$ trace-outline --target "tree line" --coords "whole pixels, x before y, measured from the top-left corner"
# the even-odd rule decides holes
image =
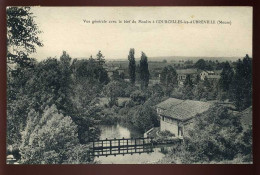
[[[241,60],[240,58],[238,61],[234,62],[232,67],[229,62],[225,62],[221,63],[221,72],[219,80],[211,80],[206,77],[204,80],[201,80],[198,72],[196,77],[191,78],[192,74],[187,74],[182,87],[178,86],[178,76],[176,70],[171,66],[164,67],[160,75],[160,80],[164,92],[166,96],[184,99],[205,100],[218,100],[223,101],[228,100],[234,103],[236,109],[240,111],[247,108],[252,105],[252,59],[247,55]],[[194,65],[199,65],[200,70],[208,70],[204,60],[202,59],[197,61]]]

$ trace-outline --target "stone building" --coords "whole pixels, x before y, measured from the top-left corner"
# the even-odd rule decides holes
[[[198,101],[190,100],[182,100],[174,98],[170,98],[156,105],[157,109],[157,112],[160,118],[160,131],[169,131],[177,137],[182,138],[185,133],[185,129],[189,127],[192,122],[192,120],[196,115],[204,112],[208,110],[211,104],[212,103]]]

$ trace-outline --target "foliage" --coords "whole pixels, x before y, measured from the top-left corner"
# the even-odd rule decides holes
[[[28,57],[30,53],[34,53],[36,51],[36,47],[39,46],[43,46],[43,45],[37,35],[41,33],[41,32],[35,22],[34,19],[33,15],[30,10],[30,7],[8,7],[6,11],[7,17],[7,62],[10,63],[18,63],[21,67],[25,66],[30,65],[32,60]]]
[[[194,65],[194,67],[198,69],[205,70],[207,65],[206,66],[206,61],[203,59],[199,59]]]
[[[155,110],[150,106],[146,104],[142,105],[139,105],[132,108],[127,112],[127,115],[125,119],[124,117],[125,122],[132,125],[134,128],[142,132],[143,132],[147,131],[153,127],[159,126],[159,122],[157,114]]]
[[[109,82],[104,88],[103,91],[106,96],[109,97],[109,106],[112,107],[113,105],[117,105],[118,103],[117,101],[119,96],[122,95],[123,91],[122,87],[120,86],[120,82],[118,81],[113,81]]]
[[[95,83],[106,84],[110,81],[109,80],[106,70],[103,67],[99,65],[97,61],[91,57],[90,56],[89,60],[84,59],[82,60],[74,60],[72,66],[73,73],[75,76],[77,80],[82,79],[83,81],[87,80],[91,83]]]
[[[203,59],[199,59],[194,65],[195,68],[203,70],[213,70],[213,66],[214,68],[215,66],[214,62],[210,60],[211,61],[206,61]]]
[[[252,59],[247,55],[246,55],[243,60],[244,61],[239,60],[236,65],[234,78],[232,82],[231,89],[232,97],[238,110],[242,110],[252,105]]]
[[[111,125],[116,124],[119,120],[120,119],[117,113],[117,111],[113,108],[106,108],[102,110],[99,115],[100,117],[101,118],[97,118],[101,120],[100,124],[110,125],[111,123]]]
[[[219,162],[225,160],[232,160],[236,158],[241,152],[240,139],[241,135],[245,136],[248,132],[243,132],[239,118],[236,116],[225,107],[216,105],[218,106],[210,108],[208,111],[198,115],[188,131],[184,137],[184,144],[172,151],[172,159],[181,161],[183,163],[209,163],[214,161]],[[248,154],[245,150],[243,154]]]
[[[74,148],[79,145],[79,141],[77,137],[77,126],[70,117],[61,115],[55,106],[50,107],[46,107],[42,115],[33,110],[32,109],[28,115],[28,118],[26,127],[23,133],[23,140],[20,148],[21,154],[21,159],[22,163],[29,164],[59,164],[71,162],[76,161],[72,154],[75,150]],[[86,162],[91,160],[81,151],[80,159],[84,157]]]
[[[146,101],[146,97],[144,93],[141,91],[137,90],[133,92],[130,96],[130,97],[135,104],[138,105],[142,104]]]
[[[163,85],[167,87],[169,86],[173,86],[177,85],[177,73],[175,69],[171,66],[166,66],[168,67],[164,67],[161,73],[160,80],[160,81]]]
[[[72,60],[66,52],[63,52],[60,61],[54,58],[49,58],[34,65],[34,67],[29,69],[17,69],[16,71],[12,71],[12,75],[9,80],[10,85],[8,89],[8,105],[7,109],[8,115],[8,119],[7,123],[8,131],[7,136],[8,144],[17,145],[21,143],[21,135],[19,134],[24,128],[26,124],[28,114],[30,110],[35,110],[41,114],[46,107],[55,104],[57,108],[62,114],[70,116],[74,122],[78,125],[78,136],[81,143],[86,143],[93,139],[93,137],[98,137],[100,131],[94,125],[95,112],[99,110],[92,102],[101,91],[103,83],[104,85],[108,79],[102,79],[100,75],[102,71],[107,75],[104,69],[93,62],[84,60],[76,61],[78,60]],[[89,73],[88,76],[84,73]]]
[[[103,65],[105,62],[105,60],[103,55],[100,50],[97,55],[96,54],[98,64],[101,66],[103,66]]]
[[[143,51],[142,53],[140,63],[140,75],[141,85],[141,89],[144,89],[148,87],[150,74],[149,73],[148,66],[147,57],[145,53]]]
[[[191,79],[191,75],[188,74],[186,77],[185,82],[184,80],[183,95],[183,99],[193,99],[193,87],[194,87],[193,83]]]
[[[133,84],[135,84],[136,74],[135,76],[136,70],[136,66],[134,54],[135,54],[135,50],[133,48],[131,49],[130,49],[128,57],[129,63],[129,67],[128,65],[129,70],[130,82]]]
[[[221,73],[221,77],[219,81],[219,85],[222,91],[223,90],[225,92],[229,92],[229,89],[231,85],[233,79],[234,73],[234,72],[231,67],[229,63],[227,62],[225,62],[223,66],[222,72]]]

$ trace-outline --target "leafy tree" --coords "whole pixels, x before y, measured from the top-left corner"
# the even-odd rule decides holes
[[[103,65],[105,62],[105,60],[103,55],[100,50],[96,56],[97,58],[96,59],[99,65],[102,66],[103,66]]]
[[[174,149],[171,154],[172,159],[180,159],[182,163],[202,163],[219,162],[225,160],[233,160],[237,156],[240,151],[237,145],[237,140],[239,136],[242,132],[241,124],[238,117],[236,116],[225,107],[217,105],[211,108],[207,111],[201,114],[197,115],[194,121],[192,126],[189,130],[185,132],[184,139],[184,144],[180,146],[180,150],[174,152]]]
[[[156,84],[151,87],[150,88],[151,93],[152,91],[152,96],[155,95],[157,95],[163,97],[164,95],[163,87],[159,84]]]
[[[98,65],[95,59],[94,60],[91,56],[89,60],[77,60],[73,61],[73,63],[72,67],[76,80],[88,81],[94,84],[99,82],[101,84],[107,84],[109,81],[108,75],[106,70],[101,66]]]
[[[145,53],[143,51],[142,53],[140,63],[140,74],[141,84],[141,88],[143,89],[148,87],[150,74],[149,73],[148,66],[147,57]]]
[[[135,84],[136,77],[135,72],[136,74],[136,66],[134,54],[135,54],[135,50],[133,48],[131,49],[130,49],[128,57],[129,63],[129,70],[130,82],[133,84]]]
[[[167,63],[167,60],[165,59],[161,62],[166,63]]]
[[[207,64],[205,60],[204,59],[200,59],[195,63],[194,67],[198,69],[205,70],[206,70]]]
[[[177,73],[175,69],[171,66],[166,66],[168,67],[164,67],[163,71],[161,72],[160,81],[163,85],[167,87],[168,86],[176,86],[177,84]]]
[[[134,126],[138,128],[139,130],[143,132],[147,131],[153,127],[158,126],[159,126],[159,123],[157,114],[155,110],[149,106],[147,105],[142,105],[144,106],[139,106],[133,116],[133,120]]]
[[[38,112],[42,112],[46,105],[58,104],[62,101],[62,97],[59,98],[60,90],[59,92],[59,87],[61,87],[61,73],[57,59],[48,59],[38,64],[32,69],[20,69],[12,72],[12,77],[8,80],[10,84],[8,91],[7,116],[7,143],[16,145],[20,143],[21,139],[20,133],[24,128],[26,124],[28,112],[32,109],[36,110]]]
[[[183,98],[186,99],[192,99],[193,97],[193,87],[194,87],[193,83],[191,79],[191,76],[188,74],[186,77],[185,82],[184,80],[183,94]]]
[[[230,98],[231,91],[231,87],[234,76],[234,72],[231,67],[229,63],[227,62],[223,63],[222,62],[221,68],[222,66],[222,70],[220,79],[218,83],[218,93],[217,98],[222,101],[223,101]]]
[[[159,122],[157,114],[155,110],[148,104],[145,104],[141,105],[135,106],[129,109],[126,114],[126,118],[124,118],[125,122],[129,125],[130,124],[133,128],[138,130],[142,132],[144,132],[152,128],[152,127],[156,127],[159,126]]]
[[[160,75],[160,80],[161,84],[166,85],[166,80],[168,71],[167,67],[164,67]]]
[[[246,55],[243,60],[244,61],[238,60],[236,65],[234,78],[232,82],[231,89],[232,96],[236,107],[237,107],[238,110],[242,110],[252,105],[252,59],[247,55]]]
[[[117,81],[111,81],[104,87],[103,91],[105,95],[109,97],[109,106],[111,107],[115,105],[118,105],[118,98],[120,95],[120,93],[123,93],[122,87],[121,87],[119,82]]]
[[[205,86],[204,87],[204,82],[202,81],[200,81],[194,89],[194,96],[196,100],[206,99],[206,98],[208,95],[208,93]]]
[[[7,17],[7,63],[17,63],[21,66],[27,66],[31,64],[31,58],[29,58],[29,54],[33,53],[36,51],[36,47],[39,46],[43,46],[43,45],[38,36],[41,32],[38,28],[37,24],[35,23],[33,15],[30,10],[30,7],[8,7],[6,11]]]
[[[7,84],[7,144],[17,145],[15,147],[19,144],[21,137],[20,132],[24,127],[28,110],[29,101],[28,97],[23,95],[25,92],[27,81],[33,73],[33,69],[37,63],[35,59],[29,57],[29,53],[30,54],[35,52],[37,46],[43,46],[38,36],[41,32],[35,22],[33,15],[30,10],[30,7],[9,7],[6,9],[7,19],[7,65],[8,63],[7,76],[8,79]],[[8,65],[13,64],[13,67]]]
[[[35,111],[30,111],[26,127],[23,133],[23,141],[20,148],[21,154],[21,159],[22,163],[29,164],[60,164],[68,162],[78,161],[80,156],[85,158],[84,162],[89,162],[90,160],[88,156],[86,156],[87,150],[86,148],[85,153],[81,152],[82,154],[75,160],[72,153],[76,152],[75,151],[75,147],[78,147],[79,143],[77,136],[77,127],[70,117],[61,115],[55,106],[51,106],[46,108],[43,114],[41,115]]]
[[[120,81],[121,78],[118,71],[116,71],[118,70],[114,71],[112,77],[111,75],[112,80],[119,81]]]
[[[219,85],[220,89],[224,91],[225,92],[229,92],[230,87],[233,79],[234,73],[234,72],[231,67],[229,63],[227,62],[225,62],[225,63],[222,70],[221,75],[221,77],[219,81]]]
[[[200,75],[196,75],[196,78],[194,84],[199,84],[200,80],[201,82]]]
[[[130,97],[132,100],[133,102],[134,100],[135,104],[139,105],[144,103],[146,100],[145,94],[141,91],[137,90],[133,92]]]

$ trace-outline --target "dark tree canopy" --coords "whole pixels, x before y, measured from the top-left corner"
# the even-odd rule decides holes
[[[221,73],[221,77],[219,81],[219,85],[222,90],[226,92],[229,91],[230,86],[233,79],[234,73],[234,72],[231,67],[229,63],[227,62],[225,62],[223,66],[222,72]]]
[[[148,62],[147,57],[145,53],[143,51],[142,53],[140,63],[140,72],[141,88],[143,89],[148,87],[150,74],[149,75]]]
[[[175,69],[171,66],[167,66],[166,68],[165,66],[161,73],[160,77],[160,81],[163,85],[168,86],[172,86],[177,85],[177,73]]]
[[[252,105],[252,58],[251,58],[247,55],[242,59],[244,60],[239,60],[236,65],[234,78],[232,82],[231,89],[233,99],[238,110],[242,110]]]
[[[36,52],[36,46],[43,46],[43,45],[38,36],[41,32],[38,28],[37,24],[35,23],[33,15],[30,10],[30,7],[8,7],[7,10],[7,49],[8,47],[7,54],[7,62],[10,63],[17,63],[21,65],[28,64],[30,64],[31,59],[27,56],[32,53]]]
[[[199,69],[204,70],[205,70],[207,65],[206,66],[206,61],[203,59],[199,59],[195,64],[194,66]]]
[[[102,55],[101,51],[99,51],[96,56],[97,58],[96,57],[98,64],[102,66],[105,62],[105,60],[103,54]]]
[[[186,99],[192,99],[193,97],[193,87],[194,87],[191,77],[192,76],[188,74],[186,77],[185,82],[184,80],[183,94],[183,98]]]
[[[128,58],[129,62],[129,70],[130,82],[133,84],[135,84],[136,76],[136,66],[134,54],[135,54],[135,51],[132,47],[129,52]]]

